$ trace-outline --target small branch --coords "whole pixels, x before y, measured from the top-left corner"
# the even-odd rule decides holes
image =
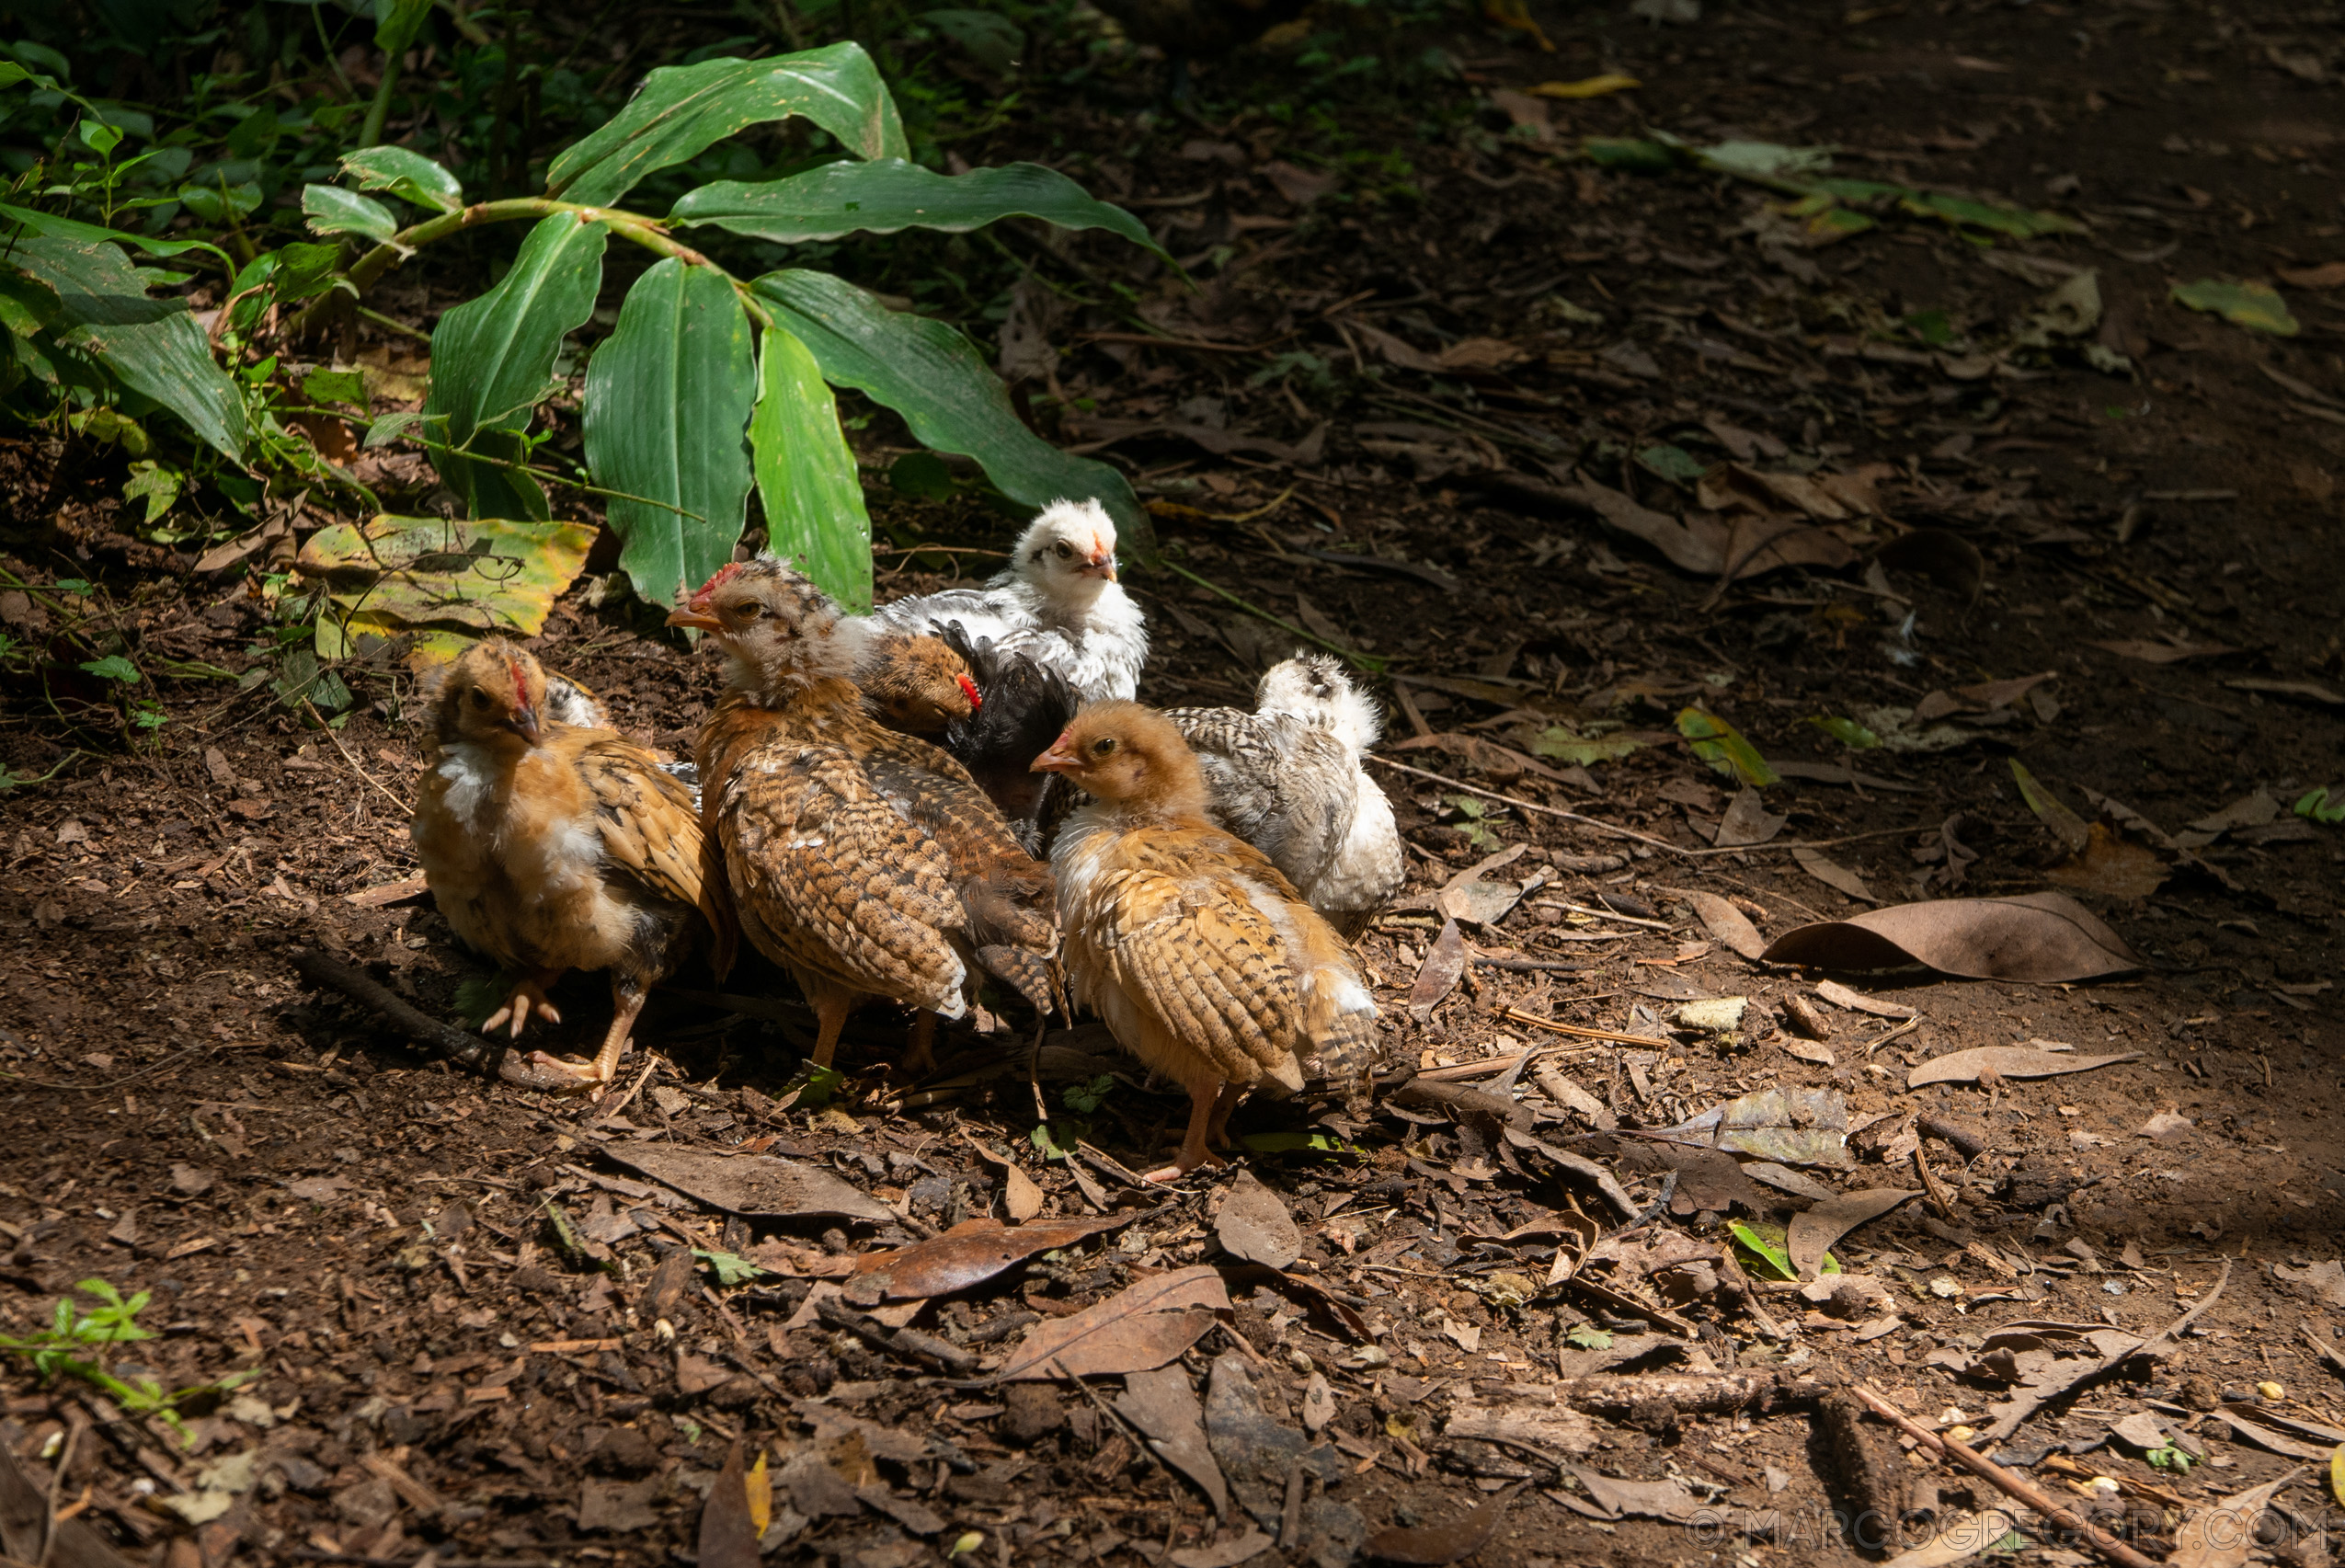
[[[1910,1418],[1867,1388],[1856,1385],[1850,1391],[1876,1413],[1888,1420],[1926,1448],[1972,1471],[2047,1520],[2081,1539],[2120,1568],[2159,1568],[2158,1563],[2104,1532],[2087,1519],[2066,1509],[2024,1477],[1997,1465],[1963,1444],[1943,1436]]]
[[[400,74],[403,50],[385,50],[379,86],[362,123],[358,146],[371,148],[381,144],[391,99]]]
[[[414,804],[402,798],[375,778],[356,760],[333,728],[328,725],[306,694],[301,697],[302,708],[333,744],[347,764],[364,781],[378,790],[398,808],[403,817],[412,817],[416,810]]]
[[[1378,677],[1385,674],[1387,661],[1345,647],[1307,631],[1257,606],[1166,557],[1160,562],[1171,570],[1222,598],[1246,612],[1309,642],[1317,645]]]
[[[512,1059],[504,1039],[472,1036],[429,1017],[363,973],[311,949],[296,949],[289,956],[295,968],[313,983],[337,990],[377,1012],[410,1040],[467,1070],[494,1075],[503,1082],[532,1089],[575,1089],[578,1082],[566,1075],[541,1074]]]

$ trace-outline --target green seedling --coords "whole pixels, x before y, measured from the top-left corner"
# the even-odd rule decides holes
[[[128,1415],[159,1415],[187,1444],[189,1440],[179,1412],[181,1405],[199,1401],[208,1402],[259,1375],[257,1367],[212,1382],[168,1391],[154,1379],[140,1374],[128,1380],[107,1369],[107,1347],[155,1338],[135,1321],[151,1300],[150,1293],[142,1290],[126,1300],[111,1284],[93,1277],[76,1283],[75,1291],[100,1303],[90,1310],[80,1310],[69,1296],[57,1301],[49,1329],[21,1337],[0,1335],[0,1351],[26,1356],[45,1382],[62,1375],[79,1379],[101,1391]]]

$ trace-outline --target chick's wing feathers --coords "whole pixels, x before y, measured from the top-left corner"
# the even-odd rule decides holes
[[[612,736],[596,734],[582,744],[575,765],[594,799],[596,823],[609,861],[658,896],[709,911],[711,901],[704,890],[701,827],[689,791],[645,751]]]
[[[953,867],[943,848],[870,783],[851,755],[838,749],[779,745],[749,753],[724,787],[725,858],[740,919],[777,956],[864,990],[958,1016],[964,966],[944,933],[962,931],[967,918],[953,892]]]
[[[1277,929],[1255,909],[1235,879],[1201,873],[1180,877],[1138,865],[1109,873],[1102,896],[1103,955],[1111,980],[1158,1017],[1172,1034],[1207,1057],[1223,1077],[1243,1083],[1264,1075],[1291,1076],[1292,1044],[1298,1024],[1297,986]]]

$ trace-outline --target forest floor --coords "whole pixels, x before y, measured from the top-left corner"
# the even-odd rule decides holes
[[[1063,160],[1146,218],[1204,285],[1149,284],[1159,348],[1037,285],[1016,313],[1044,428],[1127,464],[1181,572],[1130,571],[1157,634],[1144,699],[1236,703],[1293,641],[1200,581],[1390,666],[1384,781],[1413,847],[1409,893],[1367,936],[1390,1071],[1369,1111],[1323,1098],[1248,1105],[1233,1165],[1161,1190],[1134,1185],[1185,1115],[1092,1026],[948,1033],[932,1080],[900,1078],[900,1018],[859,1017],[833,1093],[797,1076],[806,1022],[778,976],[687,974],[646,1013],[617,1093],[597,1104],[463,1075],[291,967],[295,948],[338,956],[443,1017],[480,968],[415,888],[404,819],[420,755],[411,680],[389,662],[346,670],[359,703],[331,735],[254,692],[179,701],[150,743],[86,757],[25,691],[10,692],[0,762],[56,778],[7,797],[0,841],[0,1334],[29,1335],[82,1279],[154,1295],[114,1371],[235,1389],[186,1402],[186,1434],[8,1356],[0,1433],[37,1492],[0,1498],[17,1530],[74,1516],[51,1562],[326,1563],[729,1562],[701,1520],[728,1451],[767,1456],[773,1560],[832,1564],[1345,1562],[1365,1534],[1397,1561],[1504,1564],[1852,1561],[1892,1513],[1908,1545],[1998,1506],[1970,1544],[2066,1563],[2095,1552],[1878,1425],[1820,1416],[1819,1385],[1863,1383],[1932,1429],[1956,1428],[2156,1557],[2212,1502],[2285,1478],[2252,1552],[2309,1565],[2341,1518],[2316,1459],[2345,1439],[2339,992],[2341,830],[2291,809],[2345,773],[2338,492],[2345,460],[2345,130],[2332,15],[2278,6],[2035,3],[1771,14],[1738,4],[1678,26],[1535,5],[1555,50],[1495,29],[1450,41],[1465,74],[1424,90],[1470,108],[1439,141],[1367,115],[1183,120],[1129,93],[1029,109],[967,157]],[[2139,964],[2068,984],[1790,968],[1736,950],[1876,906],[2053,891],[2097,912]],[[89,506],[34,516],[54,454],[9,446],[13,571],[95,580],[142,647],[243,670],[268,611],[247,582],[136,568]],[[1894,207],[1825,245],[1779,192],[1726,174],[1599,167],[1584,136],[1833,145],[1836,172],[2071,217],[2080,232],[2015,239]],[[715,671],[589,582],[561,601],[539,646],[653,745],[686,754]],[[1063,1243],[954,1292],[854,1260],[1037,1205]],[[1726,1230],[1884,1188],[1918,1195],[1834,1243],[1841,1281],[1775,1285]],[[1013,524],[970,504],[897,497],[874,476],[875,516],[896,540],[1000,551]],[[2284,338],[2185,309],[2168,292],[2204,279],[2276,283],[2300,326]],[[1732,723],[1784,777],[1753,793],[1693,754],[1677,717],[1694,704]],[[696,1202],[736,1150],[817,1168],[779,1199]],[[1058,1321],[1109,1301],[1069,1379],[1007,1381]],[[1735,1162],[1671,1127],[1767,1093]],[[1088,241],[1033,258],[1068,292],[1131,259]],[[567,982],[558,1047],[589,1044],[606,992],[594,976]],[[1612,70],[1642,89],[1578,101],[1527,91]],[[1986,1047],[2033,1048],[1932,1082],[1924,1063]],[[1081,1154],[1052,1161],[1031,1138],[1039,1095]],[[2072,812],[2052,826],[2023,799],[2011,761]],[[1762,539],[1794,565],[1727,578]],[[2053,1047],[2108,1063],[2035,1079]],[[37,636],[40,607],[6,595],[0,616]],[[1176,1327],[1190,1371],[1149,1373]]]

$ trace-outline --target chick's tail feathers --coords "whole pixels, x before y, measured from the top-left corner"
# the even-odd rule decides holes
[[[1037,864],[1020,865],[999,864],[983,875],[967,878],[961,886],[960,898],[974,954],[983,967],[1012,987],[1041,1013],[1066,1011],[1064,985],[1056,958],[1059,936],[1055,906],[1055,887],[1047,867]]]
[[[1359,975],[1349,948],[1325,921],[1313,915],[1300,921],[1302,955],[1304,1066],[1310,1075],[1340,1082],[1357,1080],[1372,1073],[1378,1064],[1378,1013],[1372,997]]]

